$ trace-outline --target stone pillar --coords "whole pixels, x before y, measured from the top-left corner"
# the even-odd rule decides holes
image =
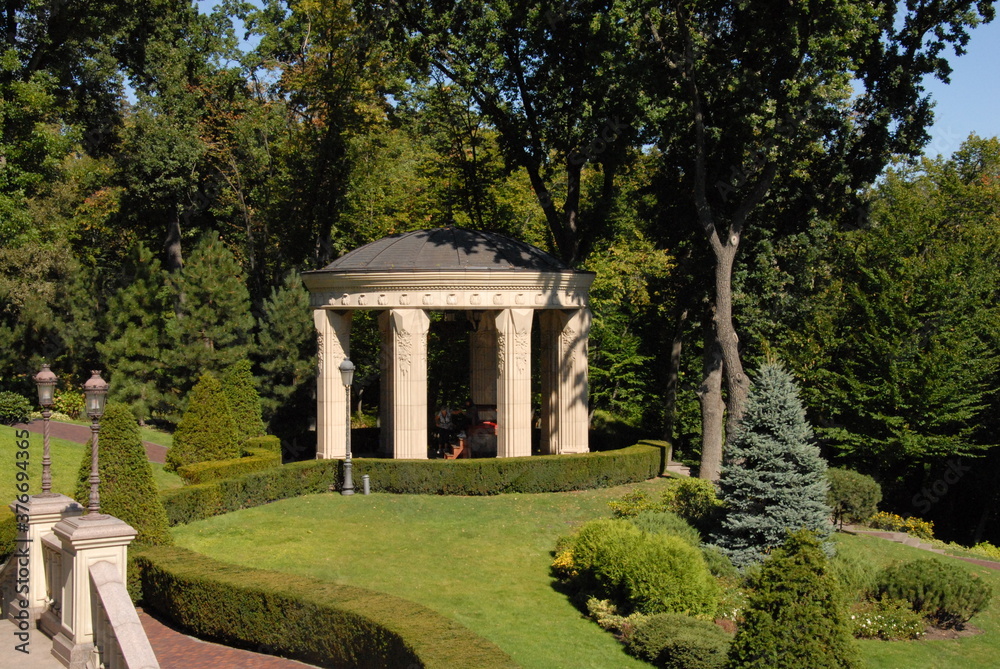
[[[64,518],[78,516],[83,513],[83,508],[72,499],[62,494],[50,493],[30,496],[25,504],[14,502],[9,505],[19,525],[26,529],[19,530],[15,551],[11,558],[18,561],[20,568],[22,560],[26,563],[25,569],[28,574],[26,593],[18,592],[20,587],[16,588],[15,600],[12,604],[11,616],[18,615],[21,610],[28,611],[31,621],[37,620],[47,608],[50,588],[54,589],[59,587],[57,583],[48,583],[46,565],[42,538],[52,532],[52,528]]]
[[[390,312],[386,310],[379,313],[378,318],[381,345],[380,350],[380,372],[379,453],[384,456],[391,457],[393,452],[393,420],[394,416],[393,395],[393,374],[395,366],[393,362],[393,332]]]
[[[338,366],[350,353],[350,334],[353,312],[315,309],[313,313],[318,340],[317,399],[317,416],[316,420],[317,440],[317,459],[346,458],[346,395]]]
[[[497,406],[497,345],[496,312],[474,312],[479,318],[469,318],[475,328],[470,335],[470,393],[473,404],[481,406]]]
[[[497,457],[531,456],[531,392],[530,337],[533,313],[532,309],[506,309],[495,313],[494,320],[497,332]]]
[[[428,314],[421,309],[390,310],[388,318],[389,334],[391,338],[391,403],[393,415],[391,421],[392,457],[399,459],[426,459],[428,447],[427,368],[427,338],[430,322]]]
[[[542,341],[542,453],[551,454],[584,453],[589,451],[588,368],[588,340],[592,313],[587,309],[570,311],[550,310],[541,313]]]
[[[62,604],[59,631],[53,640],[52,654],[65,666],[71,669],[84,669],[94,645],[94,625],[92,605],[93,591],[90,578],[90,566],[101,561],[111,562],[118,570],[122,580],[126,584],[127,548],[137,531],[120,519],[105,515],[96,517],[72,517],[54,525],[53,533],[62,546]]]

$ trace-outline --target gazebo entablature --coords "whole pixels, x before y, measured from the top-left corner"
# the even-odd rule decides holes
[[[595,274],[558,267],[497,269],[457,262],[457,268],[396,267],[376,269],[345,269],[342,265],[357,265],[357,255],[378,256],[368,248],[382,245],[403,243],[428,236],[458,237],[458,258],[465,261],[470,247],[479,258],[510,254],[510,246],[524,247],[548,262],[559,263],[535,248],[499,236],[451,228],[409,233],[370,244],[320,270],[302,274],[310,295],[318,337],[317,424],[317,458],[343,458],[346,453],[346,396],[340,380],[339,365],[349,355],[352,315],[356,309],[379,309],[381,393],[380,403],[381,449],[389,457],[411,459],[428,457],[427,336],[430,324],[429,310],[467,310],[473,329],[470,336],[470,388],[474,405],[497,407],[497,457],[527,456],[531,454],[531,329],[535,311],[540,311],[542,398],[542,451],[550,454],[588,452],[587,341],[590,327],[589,290]],[[442,243],[437,244],[435,261],[440,261]]]

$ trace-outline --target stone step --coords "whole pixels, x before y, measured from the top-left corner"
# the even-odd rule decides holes
[[[666,466],[666,471],[674,473],[680,476],[686,477],[690,477],[690,468],[686,466],[681,463],[672,461]]]

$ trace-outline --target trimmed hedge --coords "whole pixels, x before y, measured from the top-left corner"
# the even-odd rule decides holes
[[[662,472],[663,454],[668,448],[664,442],[647,441],[621,450],[574,455],[446,460],[402,460],[357,458],[353,460],[354,481],[359,484],[364,473],[369,475],[372,491],[411,494],[490,495],[494,494],[552,492],[607,487],[654,478]],[[240,509],[258,506],[277,500],[339,488],[342,478],[342,460],[308,460],[231,478],[161,492],[171,525],[187,523]]]
[[[404,667],[492,669],[518,666],[500,648],[452,620],[418,604],[391,595],[305,577],[231,565],[179,548],[157,548],[141,551],[134,560],[141,577],[144,604],[198,636],[229,645],[278,653],[324,667],[398,668]]]
[[[8,506],[0,506],[0,563],[2,563],[16,550],[17,529],[14,515]]]
[[[280,440],[276,437],[257,437],[247,441],[242,458],[205,461],[179,467],[176,472],[189,484],[205,483],[235,477],[254,472],[270,469],[281,465],[281,449]]]

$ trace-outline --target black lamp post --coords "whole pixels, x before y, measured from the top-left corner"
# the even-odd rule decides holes
[[[100,376],[100,371],[92,370],[92,377],[83,385],[86,401],[86,412],[92,420],[92,453],[90,481],[90,494],[88,508],[84,518],[94,520],[106,518],[100,513],[99,500],[99,471],[98,448],[99,421],[104,412],[106,397],[109,386]]]
[[[354,365],[349,359],[345,358],[339,366],[346,394],[346,454],[344,466],[344,480],[341,495],[354,495],[354,490],[352,472],[351,435],[351,395],[350,390],[355,369]]]
[[[50,444],[50,425],[51,409],[54,403],[54,388],[58,380],[56,375],[51,371],[48,364],[43,364],[41,370],[34,378],[37,388],[39,404],[42,408],[43,428],[43,437],[42,488],[41,497],[53,497],[58,495],[51,492],[51,467]]]

